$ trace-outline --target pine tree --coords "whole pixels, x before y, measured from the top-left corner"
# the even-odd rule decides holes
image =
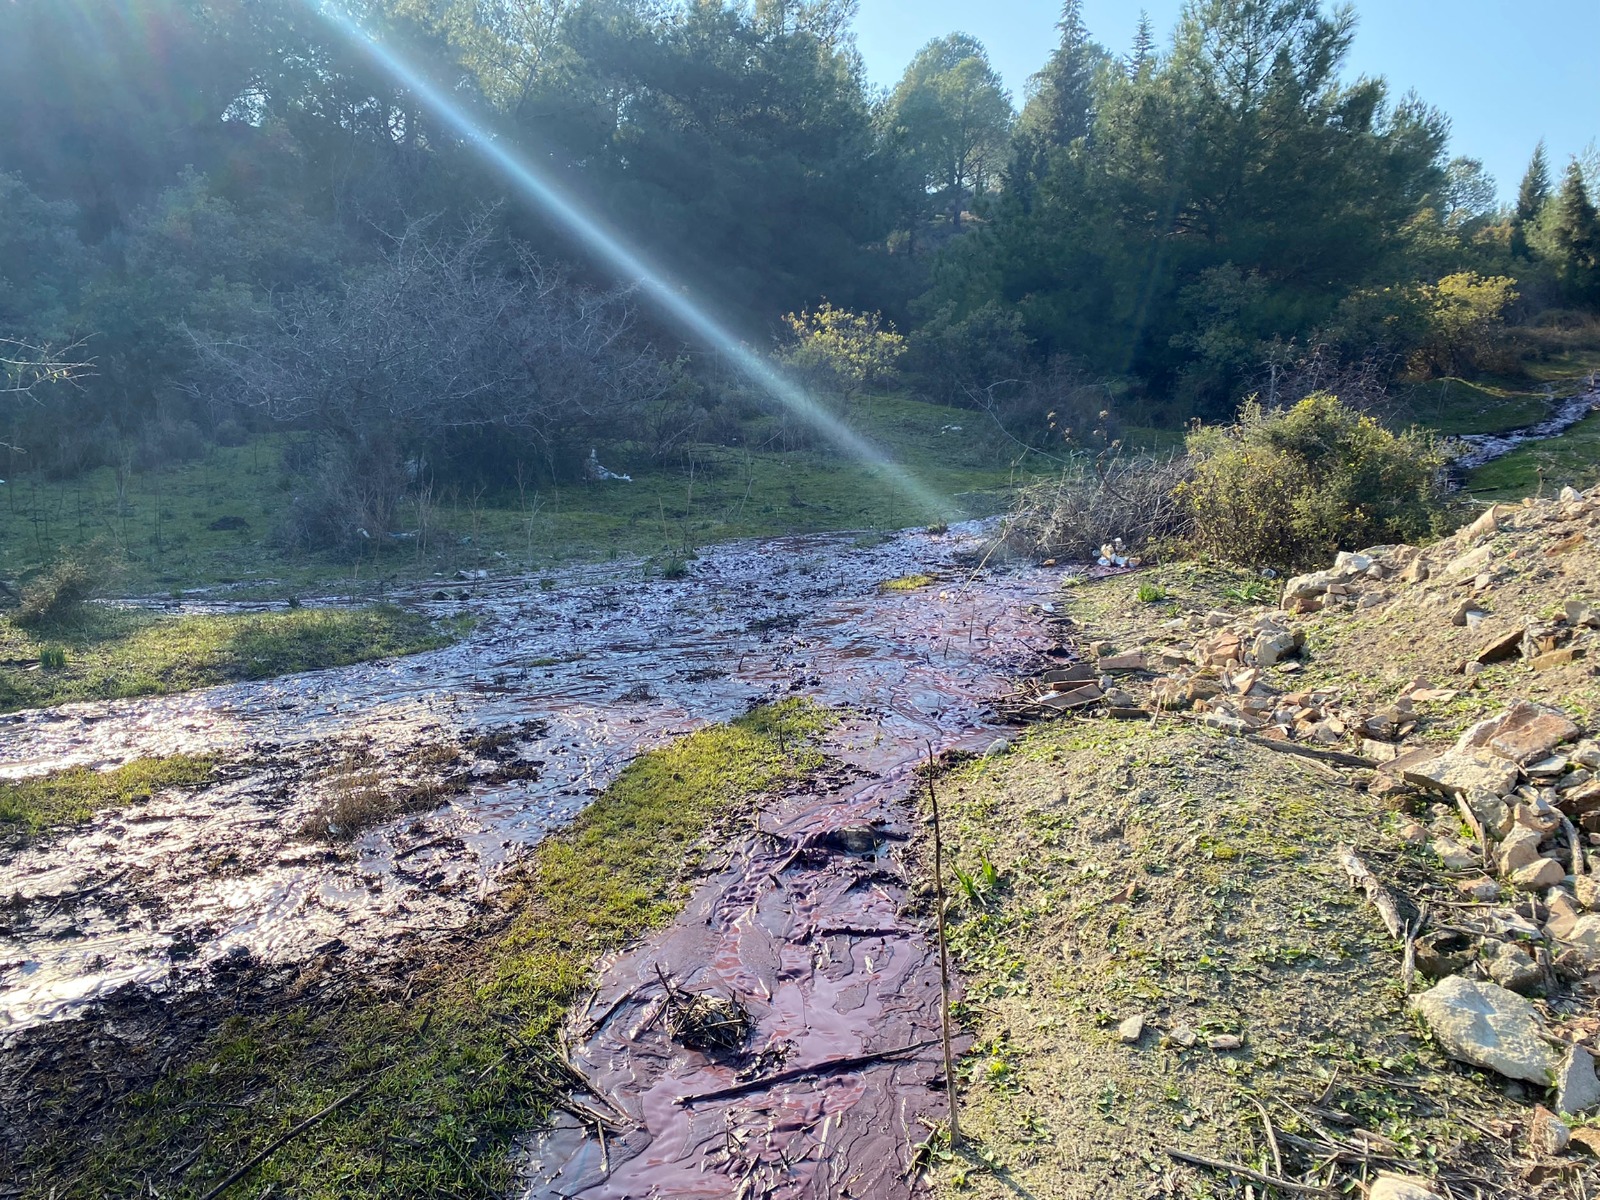
[[[1534,220],[1550,195],[1550,180],[1544,140],[1537,145],[1519,188],[1515,211],[1516,219],[1525,222]]]
[[[1128,60],[1128,75],[1135,80],[1153,63],[1155,41],[1152,23],[1146,10],[1141,10],[1133,44],[1132,52]]]
[[[1554,265],[1568,299],[1571,303],[1588,306],[1600,305],[1600,217],[1588,193],[1579,163],[1574,159],[1567,168],[1560,191],[1554,198],[1549,216],[1548,235]]]
[[[1047,63],[1033,78],[1034,92],[1024,116],[1025,123],[1042,134],[1050,144],[1060,146],[1087,135],[1092,124],[1094,103],[1093,90],[1095,70],[1101,52],[1090,40],[1082,16],[1082,0],[1065,0],[1057,26],[1060,38]]]

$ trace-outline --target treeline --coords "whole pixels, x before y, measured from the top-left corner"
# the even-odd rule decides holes
[[[1226,414],[1251,389],[1276,399],[1331,386],[1378,389],[1397,376],[1511,367],[1542,344],[1528,330],[1584,324],[1600,305],[1600,227],[1581,164],[1551,167],[1540,148],[1512,208],[1472,158],[1448,158],[1446,117],[1378,80],[1341,81],[1355,17],[1312,0],[1192,0],[1168,40],[1145,24],[1126,54],[1093,42],[1074,0],[1063,5],[1059,38],[1017,114],[979,43],[959,33],[928,44],[889,94],[873,92],[851,38],[854,0],[525,0],[361,0],[348,14],[608,225],[645,247],[683,289],[757,347],[787,339],[789,361],[832,360],[839,394],[896,377],[929,396],[986,406],[1022,438],[1104,431],[1108,405],[1156,422]],[[326,473],[570,472],[605,434],[658,457],[691,439],[750,438],[760,397],[749,396],[526,205],[394,75],[303,0],[133,0],[113,5],[10,4],[0,13],[0,326],[13,396],[48,373],[49,352],[95,362],[76,390],[40,386],[6,410],[10,442],[37,468],[66,473],[114,459],[163,462],[276,421],[318,432],[339,454]]]

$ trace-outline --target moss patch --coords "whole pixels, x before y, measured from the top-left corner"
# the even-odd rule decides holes
[[[164,1196],[200,1196],[292,1125],[360,1088],[361,1094],[313,1129],[286,1144],[229,1191],[234,1196],[292,1195],[307,1198],[498,1197],[511,1184],[510,1141],[539,1122],[562,1079],[552,1065],[552,1036],[588,978],[595,959],[671,919],[689,894],[699,840],[766,793],[798,779],[822,762],[810,740],[829,720],[824,710],[791,700],[696,734],[636,760],[569,828],[541,843],[507,901],[508,914],[498,932],[453,951],[434,944],[403,980],[360,985],[328,979],[311,963],[280,1004],[261,1014],[230,1017],[186,1061],[87,1119],[95,1133],[86,1137],[66,1079],[52,1128],[75,1131],[39,1145],[21,1169],[30,1196],[134,1195],[156,1179]]]
[[[217,761],[209,756],[178,755],[169,757],[139,759],[107,772],[76,768],[22,781],[0,781],[0,831],[10,830],[32,835],[84,821],[101,809],[119,807],[145,800],[158,790],[175,787],[197,787],[210,780]]]
[[[889,580],[880,585],[885,591],[912,591],[927,587],[933,584],[935,580],[932,576],[918,573]]]
[[[358,609],[298,609],[265,613],[166,617],[135,611],[96,607],[83,620],[66,628],[26,631],[0,619],[0,712],[77,701],[172,693],[227,682],[258,679],[421,651],[445,645],[461,632],[461,627],[444,627],[388,604]]]

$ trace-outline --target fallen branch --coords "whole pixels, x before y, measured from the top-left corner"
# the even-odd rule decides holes
[[[1298,1193],[1313,1195],[1328,1195],[1329,1191],[1325,1186],[1304,1184],[1275,1177],[1242,1165],[1192,1154],[1165,1146],[1163,1151],[1176,1161],[1225,1171],[1267,1186]]]
[[[273,1141],[203,1195],[200,1200],[213,1200],[234,1183],[241,1179],[281,1147],[366,1093],[376,1081],[370,1080],[346,1094],[315,1114],[296,1125]]]
[[[1375,769],[1382,765],[1377,761],[1339,751],[1330,750],[1254,735],[1246,735],[1246,739],[1252,743],[1275,751],[1348,767]]]
[[[1351,849],[1340,849],[1339,854],[1340,862],[1353,884],[1360,886],[1381,917],[1387,930],[1396,941],[1404,943],[1406,939],[1406,924],[1400,914],[1398,903],[1393,893],[1378,880]]]
[[[675,1104],[686,1105],[706,1101],[724,1099],[766,1089],[784,1083],[808,1079],[822,1075],[852,1070],[940,1044],[941,1038],[931,1038],[888,1050],[868,1054],[830,1059],[811,1065],[793,1068],[705,1093],[676,1097]]]

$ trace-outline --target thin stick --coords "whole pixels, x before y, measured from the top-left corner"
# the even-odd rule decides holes
[[[320,1122],[359,1097],[369,1090],[376,1080],[369,1080],[310,1117],[301,1122],[273,1141],[242,1165],[232,1172],[203,1196],[200,1200],[213,1200],[234,1183],[241,1179],[283,1145]]]
[[[1325,1186],[1304,1184],[1272,1176],[1242,1165],[1192,1154],[1165,1146],[1164,1152],[1170,1157],[1178,1161],[1228,1172],[1264,1185],[1278,1188],[1282,1190],[1311,1195],[1328,1195],[1328,1190]]]
[[[940,959],[941,1015],[942,1044],[949,1115],[951,1149],[959,1144],[958,1110],[954,1072],[950,1021],[949,970],[945,920],[945,896],[942,879],[942,839],[940,817],[935,785],[936,766],[931,744],[925,742],[928,752],[928,786],[933,825],[935,860],[936,925]]]
[[[679,1096],[673,1101],[681,1106],[711,1100],[719,1100],[769,1088],[784,1083],[807,1079],[824,1074],[851,1070],[926,1048],[936,1044],[939,1039],[927,1039],[913,1043],[874,1053],[830,1059],[815,1064],[788,1069],[700,1094]]]
[[[1272,1153],[1275,1169],[1279,1176],[1283,1175],[1284,1169],[1276,1133],[1269,1115],[1264,1105],[1254,1097],[1249,1097],[1259,1113],[1262,1121],[1264,1130]]]

